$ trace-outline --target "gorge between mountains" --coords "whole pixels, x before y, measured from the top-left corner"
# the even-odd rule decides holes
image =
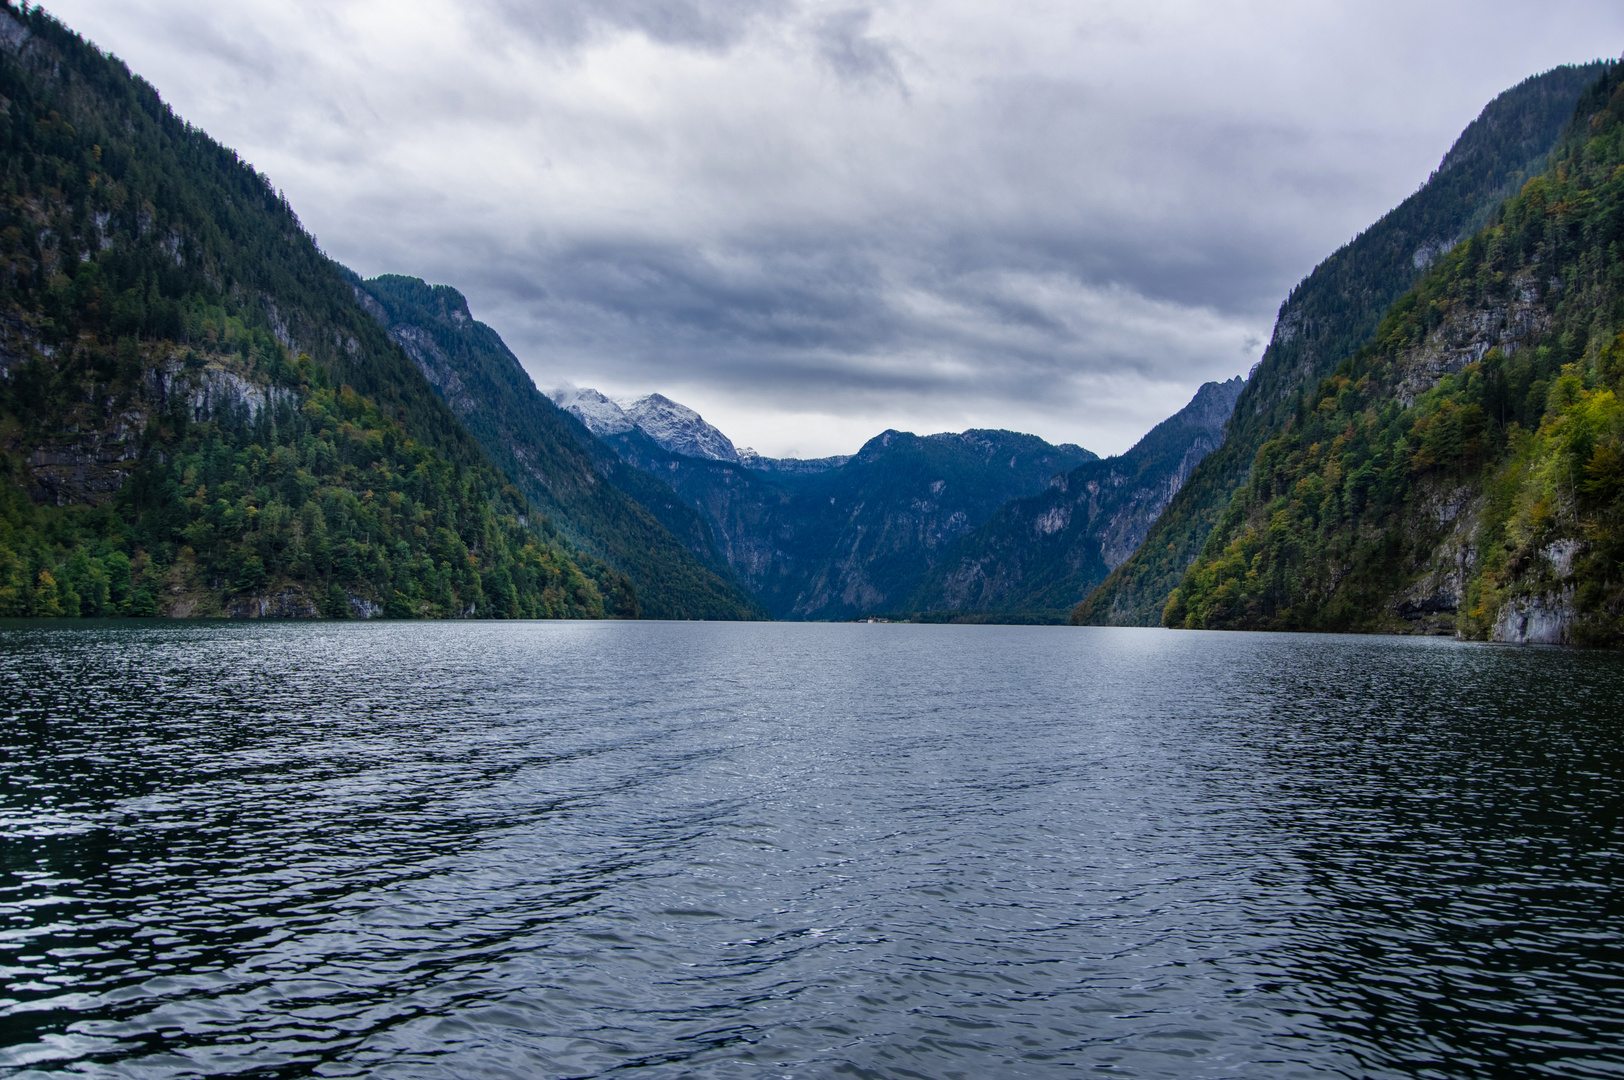
[[[454,288],[398,274],[364,279],[319,251],[284,198],[234,154],[178,118],[144,82],[45,15],[7,8],[0,36],[9,191],[0,357],[6,482],[0,496],[0,614],[69,616],[578,617],[1082,623],[1414,632],[1512,640],[1624,641],[1624,580],[1618,575],[1624,438],[1614,385],[1624,367],[1619,270],[1619,65],[1566,66],[1528,79],[1491,101],[1413,196],[1322,262],[1283,303],[1272,339],[1249,375],[1207,384],[1118,457],[1000,429],[922,435],[887,429],[845,455],[807,460],[758,455],[659,392],[616,401],[588,387],[543,394],[518,358]]]

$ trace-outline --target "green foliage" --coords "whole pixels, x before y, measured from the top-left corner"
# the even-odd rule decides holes
[[[1449,254],[1417,287],[1394,304],[1368,345],[1305,398],[1286,428],[1259,449],[1251,475],[1165,609],[1167,625],[1339,630],[1380,628],[1396,590],[1428,562],[1446,529],[1424,511],[1440,492],[1465,491],[1478,498],[1475,554],[1458,625],[1471,636],[1486,637],[1507,600],[1556,587],[1549,552],[1564,544],[1575,554],[1576,606],[1588,641],[1624,641],[1624,334],[1624,71],[1615,65],[1585,96],[1548,169],[1506,202],[1488,226]],[[1514,310],[1518,304],[1546,315],[1534,340],[1509,352],[1496,347],[1406,404],[1406,391],[1434,331],[1481,313]]]
[[[105,616],[158,614],[164,608],[199,615],[229,614],[241,600],[278,595],[295,599],[294,607],[342,618],[369,603],[391,617],[601,617],[605,610],[599,587],[581,568],[547,522],[528,528],[517,492],[488,492],[489,473],[461,468],[413,441],[368,400],[347,389],[315,391],[297,408],[290,397],[258,414],[230,407],[202,422],[167,425],[153,434],[161,446],[105,506],[35,506],[14,483],[0,484],[0,615]],[[596,570],[612,591],[614,576]]]
[[[64,616],[350,612],[371,606],[396,616],[585,617],[636,612],[630,584],[603,565],[578,556],[495,470],[405,357],[356,303],[340,269],[319,252],[282,197],[246,163],[173,115],[149,86],[40,11],[6,7],[2,17],[24,23],[28,37],[0,55],[0,427],[5,477],[0,483],[0,614]]]
[[[1427,264],[1427,255],[1446,251],[1479,228],[1507,196],[1540,168],[1568,121],[1582,92],[1604,73],[1606,64],[1561,67],[1527,80],[1497,97],[1463,133],[1432,177],[1414,195],[1315,268],[1282,305],[1276,331],[1237,406],[1223,447],[1206,457],[1160,517],[1139,549],[1073,612],[1073,623],[1156,625],[1169,594],[1203,548],[1231,498],[1244,483],[1259,448],[1292,420],[1299,399],[1371,339],[1388,307],[1415,284]]]

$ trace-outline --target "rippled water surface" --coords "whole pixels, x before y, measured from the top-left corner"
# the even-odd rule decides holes
[[[1009,627],[608,623],[0,626],[0,1075],[467,1078],[636,1077],[1615,1077],[1624,1072],[1624,834],[1624,656],[1416,640]]]

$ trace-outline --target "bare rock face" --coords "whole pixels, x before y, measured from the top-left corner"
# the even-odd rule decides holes
[[[658,393],[633,398],[613,399],[590,387],[555,390],[551,396],[558,406],[574,415],[594,434],[604,438],[627,433],[636,428],[667,452],[697,459],[739,463],[740,455],[726,435],[705,421],[697,412]]]
[[[232,356],[195,357],[189,366],[179,352],[146,348],[141,360],[145,373],[137,393],[115,396],[93,382],[84,383],[81,394],[50,420],[12,428],[3,435],[3,448],[21,460],[20,485],[35,503],[63,506],[84,504],[101,505],[113,497],[139,462],[142,434],[157,415],[181,413],[196,423],[227,410],[246,412],[251,418],[294,392],[263,385],[239,371]],[[59,362],[52,349],[38,341],[24,322],[14,316],[0,320],[0,379],[15,379],[23,364],[36,363],[49,367]]]
[[[1550,329],[1551,316],[1541,296],[1540,288],[1531,278],[1515,280],[1510,301],[1454,313],[1429,334],[1425,343],[1405,356],[1397,398],[1408,409],[1417,398],[1436,385],[1445,375],[1458,373],[1473,363],[1481,361],[1492,348],[1500,348],[1508,357],[1518,349],[1536,341]]]
[[[660,394],[655,393],[622,402],[625,414],[655,442],[671,452],[690,457],[733,462],[739,461],[737,451],[727,436],[708,423],[696,412]]]
[[[1573,590],[1570,588],[1557,593],[1539,595],[1510,602],[1499,613],[1490,640],[1503,643],[1560,645],[1571,643],[1574,619]]]

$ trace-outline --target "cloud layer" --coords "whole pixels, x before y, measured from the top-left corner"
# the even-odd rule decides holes
[[[1624,11],[1609,3],[1557,2],[1535,18],[1515,4],[1072,3],[1037,0],[835,3],[806,0],[236,0],[63,0],[49,9],[149,78],[183,115],[238,149],[283,188],[326,250],[362,273],[401,272],[456,286],[507,340],[543,387],[575,382],[617,393],[660,391],[696,408],[736,440],[771,455],[845,453],[882,428],[1010,427],[1115,453],[1185,402],[1200,382],[1244,372],[1255,362],[1284,293],[1321,258],[1416,188],[1487,100],[1531,73],[1624,49]]]

